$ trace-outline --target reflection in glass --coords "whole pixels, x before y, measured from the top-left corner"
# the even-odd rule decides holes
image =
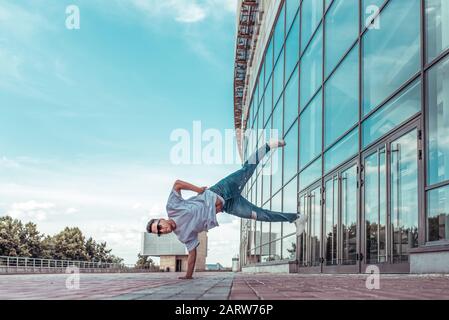
[[[260,68],[259,79],[258,78],[259,94],[259,99],[260,97],[259,103],[264,93],[265,83],[265,66],[263,63]]]
[[[300,190],[302,190],[320,178],[322,174],[322,159],[321,157],[316,160],[300,173],[299,178]]]
[[[296,235],[282,239],[282,259],[285,260],[295,260],[296,258]]]
[[[298,117],[298,93],[299,87],[298,80],[299,82],[298,67],[286,86],[285,93],[284,103],[285,107],[285,130],[287,130]]]
[[[271,195],[271,177],[270,172],[267,171],[267,174],[262,174],[263,180],[263,195],[262,199],[263,203],[265,203],[270,199]]]
[[[363,139],[363,147],[367,146],[381,137],[385,135],[416,114],[421,111],[421,80],[413,83],[410,87],[406,89],[395,98],[373,114],[366,120],[362,123]]]
[[[345,53],[358,37],[359,29],[359,14],[358,1],[355,5],[354,1],[340,0],[335,0],[328,12],[326,18],[326,28],[325,37],[326,44],[325,48],[326,52],[325,57],[325,62],[326,78],[341,59],[344,53]],[[334,40],[338,38],[338,42]]]
[[[294,24],[287,37],[286,44],[286,68],[285,72],[286,76],[286,81],[295,67],[299,59],[299,14],[295,20]]]
[[[263,204],[262,199],[263,192],[262,187],[263,179],[262,170],[261,167],[258,173],[257,184],[257,204],[260,208]]]
[[[338,262],[338,252],[337,247],[338,227],[339,191],[338,176],[335,176],[326,182],[325,187],[325,228],[324,232],[325,238],[325,261],[326,265],[336,265]]]
[[[350,158],[358,152],[358,128],[356,128],[348,134],[343,138],[338,143],[328,150],[325,154],[325,173],[329,172],[336,167],[341,164],[346,160]]]
[[[286,26],[287,32],[290,27],[293,20],[297,14],[299,7],[300,4],[300,0],[286,0]],[[298,25],[298,29],[299,31],[299,27]],[[298,40],[299,42],[299,37]]]
[[[282,254],[281,250],[282,240],[278,240],[276,241],[271,243],[270,246],[270,254],[269,261],[277,261],[282,259]]]
[[[264,119],[266,122],[269,118],[273,109],[273,98],[272,91],[273,93],[272,82],[272,78],[269,79],[265,94],[264,103],[265,115]]]
[[[255,246],[256,248],[260,247],[261,243],[262,223],[260,222],[256,222],[255,240]],[[256,250],[256,254],[257,252],[259,250]]]
[[[320,249],[321,243],[321,208],[320,204],[321,200],[321,188],[317,188],[310,193],[310,238],[309,242],[310,242],[311,265],[316,266],[320,265],[321,261],[321,253]]]
[[[282,184],[282,149],[277,149],[272,152],[272,159],[271,163],[272,169],[272,193],[276,192],[281,188]],[[273,117],[272,138],[280,139],[283,135],[282,121],[283,113],[283,103],[282,99],[281,99],[273,112]]]
[[[269,252],[270,247],[268,243],[267,245],[262,246],[261,251],[261,262],[266,262],[270,261]]]
[[[274,103],[277,103],[278,99],[281,94],[284,87],[284,60],[282,55],[281,53],[281,57],[278,61],[275,67],[273,79],[273,93]]]
[[[322,95],[320,92],[303,112],[300,117],[300,168],[304,168],[307,164],[320,154],[322,149]]]
[[[353,166],[341,174],[341,197],[342,241],[342,264],[349,265],[356,264],[357,260],[356,258],[357,250],[357,183],[357,167]]]
[[[426,24],[427,38],[426,36],[427,44],[427,61],[430,62],[440,54],[440,53],[449,48],[449,2],[446,0],[426,0]]]
[[[290,147],[283,148],[284,156],[284,184],[288,182],[297,172],[298,164],[298,123],[297,120],[290,130],[285,138],[286,144]]]
[[[309,237],[309,225],[310,219],[308,219],[305,224],[304,232],[300,235],[299,240],[299,264],[302,266],[308,266],[309,260],[307,253],[307,247],[308,243],[307,240]],[[305,193],[299,196],[298,205],[299,213],[306,215],[310,215],[309,204],[309,193]]]
[[[273,70],[273,38],[270,38],[270,41],[268,47],[267,45],[267,49],[265,59],[265,79],[266,79],[270,78]]]
[[[276,61],[280,52],[282,47],[283,47],[285,35],[285,6],[283,6],[280,13],[277,21],[276,24],[274,32],[274,39],[275,43],[274,48],[274,60]]]
[[[428,204],[427,212],[428,226],[428,241],[432,241],[449,240],[449,185],[441,188],[429,191],[427,204]]]
[[[364,192],[365,205],[364,203],[366,231],[366,255],[367,263],[381,263],[386,262],[387,258],[386,233],[386,220],[387,216],[386,199],[386,151],[385,147],[381,147],[376,152],[365,159],[364,165],[365,169]]]
[[[357,122],[359,118],[359,99],[358,94],[359,90],[358,65],[358,46],[356,46],[346,58],[340,66],[328,81],[325,86],[325,148],[334,142]]]
[[[283,192],[283,212],[295,213],[298,209],[297,203],[297,179],[295,178],[286,186],[284,187]],[[283,237],[288,236],[296,232],[296,225],[293,223],[283,223]]]
[[[449,180],[449,168],[447,165],[449,162],[449,58],[440,62],[429,71],[427,79],[428,103],[429,110],[427,119],[428,137],[428,161],[427,165],[428,175],[428,184],[434,184]]]
[[[271,222],[271,241],[282,238],[281,230],[281,227],[282,223],[280,222]],[[283,193],[279,192],[272,198],[271,205],[271,210],[273,211],[282,212],[282,194]]]
[[[302,0],[302,19],[301,42],[301,51],[304,50],[312,35],[321,20],[323,13],[323,1],[309,0]]]
[[[270,242],[270,223],[268,222],[262,222],[262,226],[261,244],[264,245]],[[265,209],[269,209],[269,201],[268,204],[264,205],[263,208]]]
[[[301,78],[300,83],[300,103],[301,109],[303,109],[321,85],[322,83],[322,36],[322,27],[320,27],[313,39],[310,45],[302,57],[300,65],[301,70],[300,75]]]
[[[390,162],[391,168],[391,176],[390,180],[391,186],[391,232],[393,239],[393,262],[403,262],[408,261],[409,250],[418,246],[418,190],[417,131],[416,129],[411,132],[403,136],[391,144],[391,158]]]
[[[365,115],[375,108],[416,73],[417,73],[420,67],[420,0],[411,0],[407,1],[390,1],[381,13],[381,27],[368,30],[363,37],[363,109]]]
[[[300,245],[299,256],[300,264],[304,266],[317,266],[321,264],[321,230],[320,232],[321,224],[321,209],[320,205],[321,199],[321,188],[319,187],[308,193],[299,196],[299,209],[300,213],[308,216],[309,218],[306,224],[304,233],[300,236],[299,241]]]

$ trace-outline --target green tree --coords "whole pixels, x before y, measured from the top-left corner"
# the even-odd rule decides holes
[[[24,225],[18,220],[8,216],[4,217],[0,217],[0,255],[7,256],[33,257],[34,258],[88,261],[122,264],[124,260],[112,254],[112,250],[107,248],[107,242],[102,242],[98,243],[91,237],[86,241],[84,236],[79,228],[71,228],[67,227],[59,233],[53,236],[46,236],[38,231],[36,224],[30,222]]]
[[[52,240],[54,249],[53,254],[53,259],[70,260],[84,261],[88,261],[88,255],[86,251],[85,244],[85,239],[80,229],[76,227],[72,228],[66,227],[64,230],[54,236]]]
[[[25,247],[26,252],[23,256],[37,258],[41,257],[43,252],[42,241],[44,237],[37,229],[36,223],[29,222],[23,228],[21,236],[21,240]]]
[[[22,232],[23,227],[21,222],[8,216],[0,218],[0,255],[5,256],[18,256],[24,252],[24,245],[21,241],[20,236]]]
[[[138,259],[135,265],[136,268],[144,269],[148,269],[153,270],[153,271],[157,269],[157,267],[152,259],[147,256],[144,256],[140,254],[137,255]]]

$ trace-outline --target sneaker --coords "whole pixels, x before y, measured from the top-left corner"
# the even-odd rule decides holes
[[[296,235],[299,236],[304,232],[306,223],[308,219],[308,216],[306,215],[299,215],[299,217],[295,222],[297,230],[296,231]]]

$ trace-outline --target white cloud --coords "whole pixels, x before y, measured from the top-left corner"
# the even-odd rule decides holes
[[[6,168],[8,169],[15,168],[19,168],[20,166],[18,162],[14,160],[12,160],[4,156],[0,158],[0,167]],[[0,62],[1,60],[1,55],[0,57]]]
[[[237,4],[237,0],[208,0],[204,1],[190,0],[167,0],[163,1],[157,0],[133,0],[132,2],[135,7],[143,12],[153,18],[157,16],[171,16],[176,21],[182,23],[194,23],[202,21],[209,16],[216,16],[221,15],[224,13],[230,13],[235,12]]]
[[[25,202],[17,203],[13,203],[10,207],[6,214],[14,218],[27,221],[43,221],[47,219],[50,210],[55,208],[55,204],[48,202],[38,202],[33,200]]]
[[[75,208],[69,208],[66,210],[66,214],[73,214],[78,212],[79,210]]]
[[[140,203],[135,203],[132,207],[132,209],[137,210],[141,208],[142,208],[142,204]]]

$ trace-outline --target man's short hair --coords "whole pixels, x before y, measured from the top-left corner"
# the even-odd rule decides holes
[[[160,219],[152,219],[148,222],[147,227],[147,231],[148,233],[152,233],[151,228],[152,228],[152,224],[158,221]]]

